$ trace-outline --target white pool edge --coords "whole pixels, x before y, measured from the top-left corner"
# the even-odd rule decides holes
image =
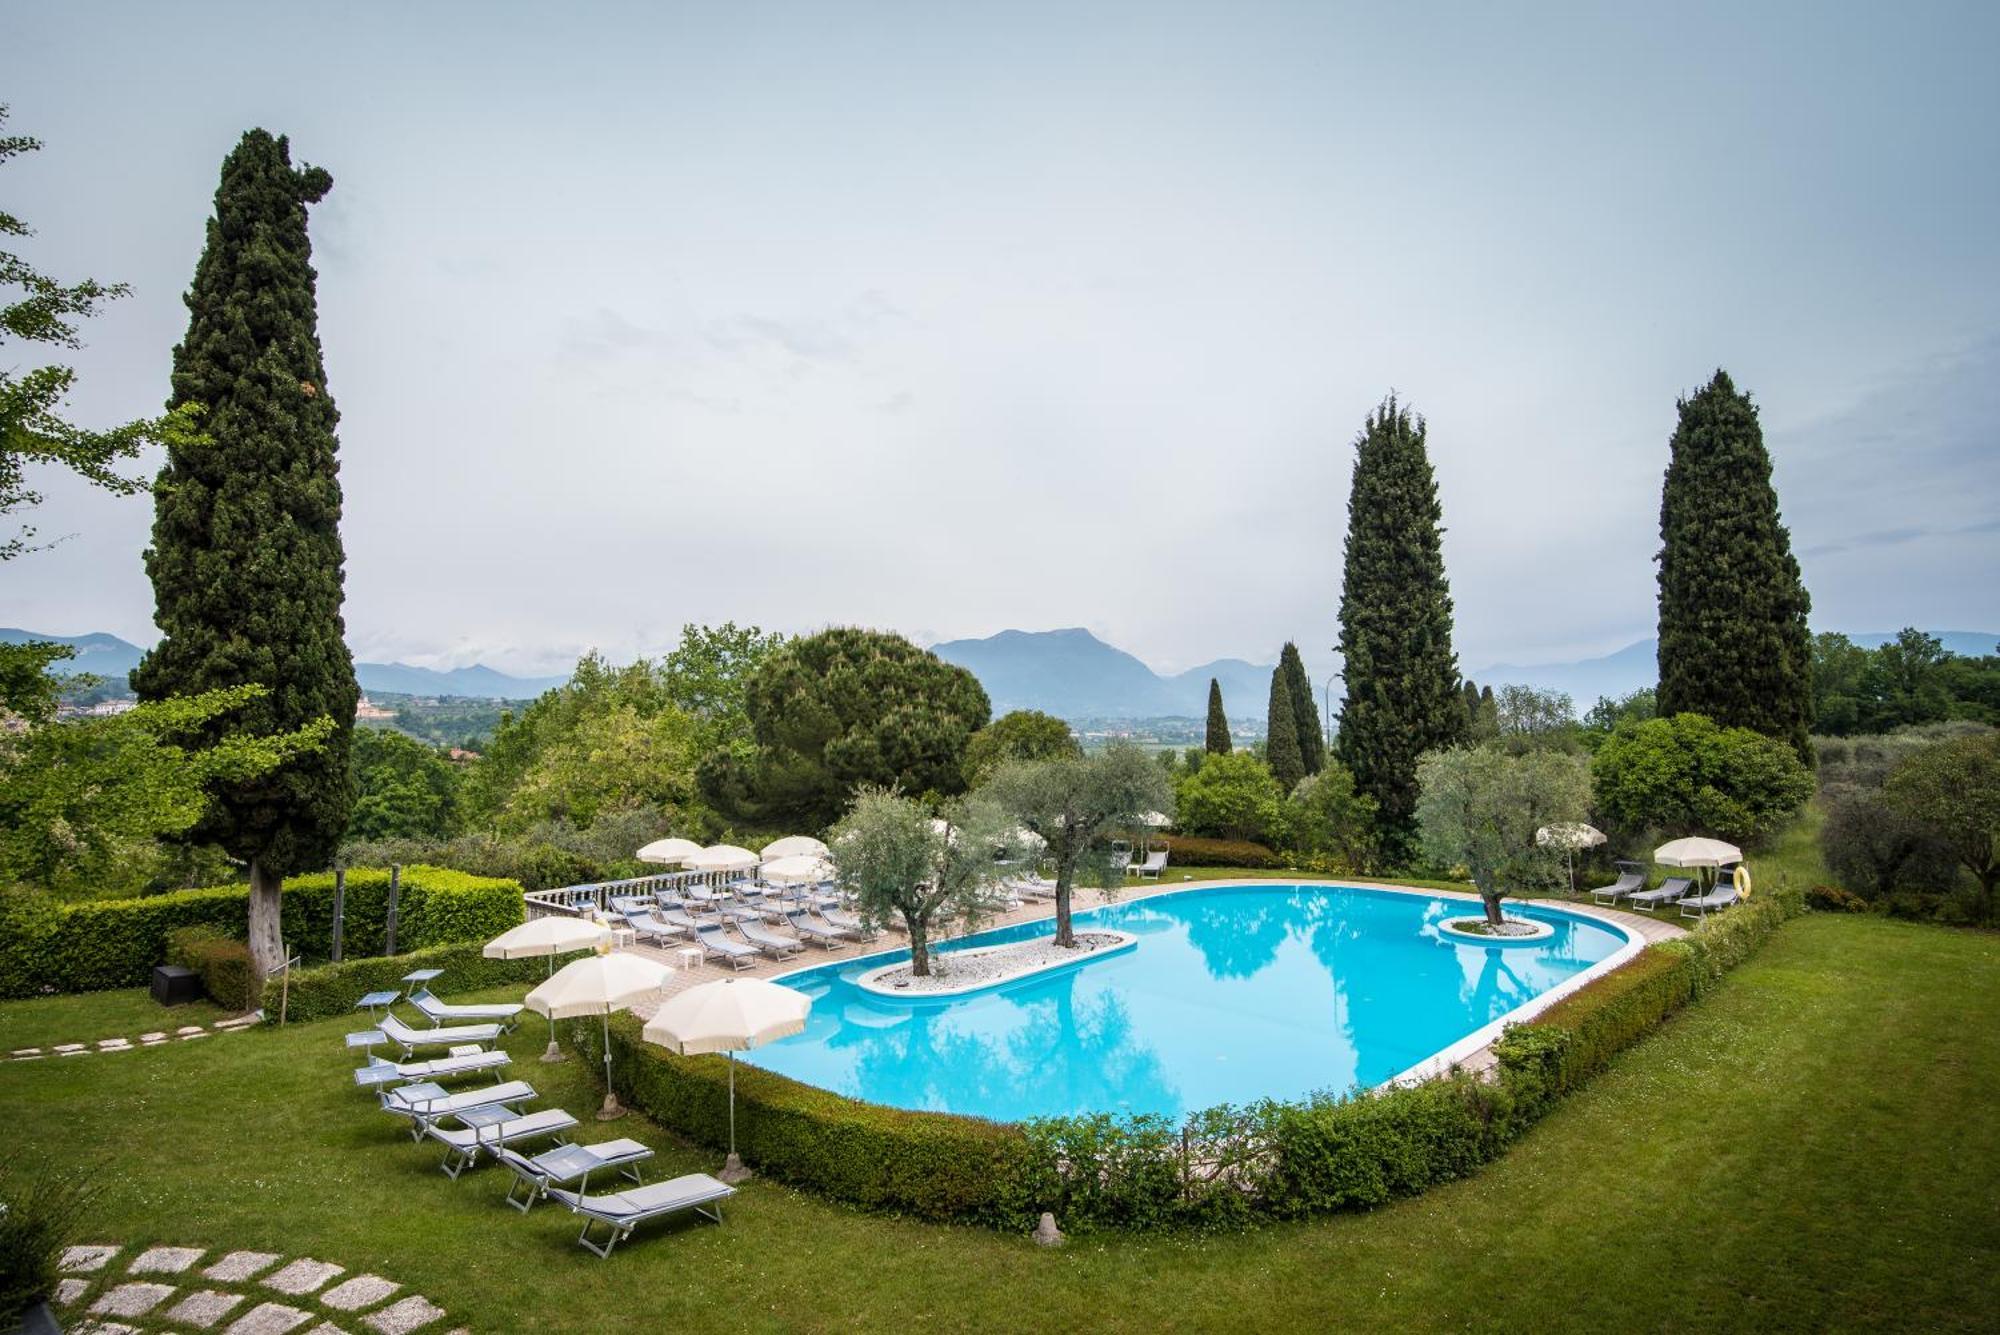
[[[1376,1091],[1419,1084],[1447,1073],[1497,1040],[1508,1026],[1526,1023],[1559,1001],[1632,960],[1646,948],[1648,942],[1625,923],[1585,905],[1516,898],[1512,903],[1587,920],[1621,934],[1626,943],[1603,959],[1378,1085]],[[1346,881],[1318,878],[1278,878],[1274,877],[1190,882],[1130,898],[1121,896],[1076,912],[1081,913],[1181,894],[1217,889],[1285,886],[1376,891],[1433,899],[1447,899],[1482,905],[1484,901],[1475,893],[1397,885],[1391,883]],[[858,963],[875,956],[909,951],[906,944],[842,960],[816,960],[772,976],[772,982],[833,965]],[[1004,925],[1014,927],[1055,920],[1052,908],[1050,914]],[[1456,947],[1501,949],[1469,941],[1449,943]],[[1062,965],[1071,969],[1091,961]]]

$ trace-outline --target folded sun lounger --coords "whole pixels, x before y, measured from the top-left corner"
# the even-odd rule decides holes
[[[1595,889],[1591,892],[1596,903],[1613,904],[1619,899],[1644,889],[1646,878],[1645,868],[1641,864],[1622,861],[1616,864],[1621,874],[1614,883]]]
[[[500,1035],[500,1026],[496,1024],[464,1025],[418,1030],[405,1024],[393,1013],[385,1013],[378,1027],[387,1040],[399,1046],[408,1058],[418,1047],[447,1047],[469,1043],[486,1044],[496,1042]]]
[[[437,1026],[456,1021],[499,1024],[504,1029],[511,1029],[525,1007],[521,1003],[454,1004],[444,1002],[426,988],[419,988],[410,995],[409,1002]]]
[[[455,1179],[466,1169],[475,1165],[482,1150],[488,1152],[522,1141],[555,1135],[577,1125],[577,1119],[563,1109],[544,1109],[529,1113],[512,1116],[505,1120],[476,1118],[463,1128],[444,1128],[434,1122],[425,1128],[425,1134],[445,1146],[445,1155],[441,1167],[446,1174]]]
[[[615,1244],[629,1237],[639,1223],[688,1210],[722,1223],[720,1202],[735,1193],[733,1188],[708,1175],[697,1173],[620,1192],[591,1196],[554,1188],[547,1194],[586,1218],[578,1244],[607,1260]],[[610,1230],[601,1244],[591,1240],[592,1227],[601,1222]]]
[[[1674,877],[1666,880],[1656,889],[1633,893],[1627,898],[1631,906],[1644,912],[1651,912],[1655,905],[1677,901],[1687,893],[1692,883],[1690,877]]]
[[[637,1183],[642,1182],[636,1165],[654,1155],[653,1149],[629,1138],[588,1145],[576,1144],[563,1145],[531,1157],[503,1145],[492,1151],[496,1159],[514,1175],[506,1196],[506,1203],[525,1213],[553,1187],[578,1182],[578,1193],[587,1193],[590,1173],[613,1168]],[[518,1195],[525,1187],[526,1195]]]
[[[491,1050],[460,1056],[451,1056],[420,1062],[397,1063],[378,1058],[356,1069],[354,1078],[357,1085],[365,1088],[419,1081],[432,1081],[453,1076],[503,1068],[508,1065],[510,1058],[505,1051]]]

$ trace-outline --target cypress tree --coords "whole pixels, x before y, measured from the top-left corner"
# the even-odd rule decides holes
[[[1300,753],[1298,730],[1293,711],[1291,689],[1281,666],[1272,675],[1267,716],[1266,762],[1271,773],[1285,793],[1289,794],[1305,774],[1303,759]]]
[[[1344,692],[1338,736],[1338,756],[1354,775],[1359,790],[1377,801],[1384,857],[1392,866],[1406,861],[1414,849],[1413,814],[1417,795],[1416,760],[1426,751],[1461,741],[1468,731],[1452,639],[1452,607],[1441,551],[1441,507],[1426,444],[1426,425],[1391,395],[1368,419],[1357,441],[1345,550],[1339,648],[1344,660]]]
[[[1232,750],[1232,743],[1218,680],[1212,677],[1208,698],[1205,745],[1206,751],[1211,754],[1229,754]]]
[[[1700,713],[1725,726],[1741,726],[1788,741],[1811,764],[1811,644],[1807,621],[1810,603],[1779,509],[1756,407],[1720,369],[1706,387],[1678,404],[1679,417],[1663,488],[1659,564],[1659,714]]]
[[[1281,653],[1280,670],[1285,677],[1291,697],[1292,711],[1296,726],[1300,756],[1305,774],[1318,774],[1325,766],[1325,744],[1311,682],[1295,643],[1287,640]]]
[[[278,910],[283,876],[328,865],[346,826],[352,801],[348,756],[358,690],[341,617],[343,570],[334,408],[324,376],[306,210],[332,186],[324,169],[291,166],[286,139],[253,129],[225,159],[204,249],[189,293],[190,327],[174,354],[170,408],[198,405],[203,435],[170,448],[156,486],[156,516],[146,562],[163,639],[131,676],[143,700],[257,682],[269,690],[225,725],[238,732],[286,732],[321,717],[332,717],[336,728],[326,746],[255,780],[222,785],[192,837],[215,842],[249,865],[249,944],[255,964],[266,972],[282,960]]]

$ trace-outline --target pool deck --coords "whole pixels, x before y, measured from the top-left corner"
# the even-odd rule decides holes
[[[684,969],[674,948],[637,945],[626,948],[668,964],[675,969],[655,1000],[635,1003],[630,1010],[642,1019],[649,1019],[662,1001],[688,988],[730,976],[772,978],[795,970],[905,946],[908,940],[898,931],[885,931],[878,941],[831,952],[809,944],[803,952],[784,962],[761,958],[748,968],[736,971],[727,961],[713,961],[693,969]],[[1316,877],[1211,880],[1207,881],[1163,879],[1131,883],[1109,896],[1099,890],[1079,888],[1073,894],[1073,910],[1078,912],[1108,903],[1129,903],[1173,891],[1241,886],[1301,884],[1346,884],[1408,890],[1420,894],[1437,894],[1436,890],[1361,879],[1335,881]],[[1630,929],[1649,944],[1686,935],[1679,923],[1653,916],[1568,900],[1509,901],[1542,904]],[[981,931],[1038,920],[1053,920],[1053,901],[1029,900],[1020,908],[999,914],[982,924]],[[1458,1066],[1488,1079],[1498,1064],[1489,1044],[1459,1061]]]

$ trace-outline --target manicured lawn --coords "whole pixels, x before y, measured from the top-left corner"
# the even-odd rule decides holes
[[[524,1218],[499,1206],[503,1182],[489,1167],[452,1183],[347,1081],[338,1021],[128,1055],[0,1067],[0,1112],[15,1145],[94,1165],[104,1193],[92,1231],[106,1239],[255,1247],[321,1257],[405,1281],[475,1330],[854,1329],[1245,1329],[1351,1327],[1415,1329],[1988,1329],[2000,1302],[2000,936],[1854,917],[1814,916],[1793,923],[1716,993],[1635,1050],[1479,1176],[1375,1213],[1220,1237],[1087,1238],[1050,1253],[1017,1238],[875,1218],[760,1180],[733,1201],[726,1224],[654,1228],[604,1263],[574,1247],[570,1217],[545,1207]],[[531,1060],[542,1038],[531,1022],[513,1042],[517,1074],[581,1115],[597,1096],[575,1061],[550,1069]],[[713,1152],[666,1148],[654,1175],[715,1166]],[[629,1133],[666,1146],[658,1131],[633,1118],[583,1138]]]
[[[141,1033],[160,1031],[171,1032],[184,1025],[209,1025],[229,1013],[205,999],[168,1008],[155,1002],[145,987],[100,992],[0,1002],[0,1055],[20,1048],[76,1042],[93,1043],[98,1039],[120,1037],[136,1040]]]

